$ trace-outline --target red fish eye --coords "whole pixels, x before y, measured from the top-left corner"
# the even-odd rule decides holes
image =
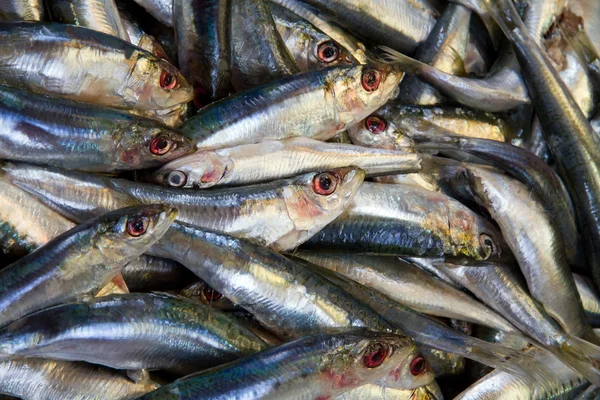
[[[203,291],[203,293],[205,297],[209,302],[216,301],[222,298],[223,296],[221,293],[211,288],[206,287]]]
[[[148,218],[140,216],[130,218],[127,222],[126,229],[130,236],[134,237],[138,237],[142,235],[146,232],[148,225]]]
[[[379,71],[372,69],[368,69],[363,73],[362,78],[362,84],[363,88],[367,91],[375,91],[379,86],[381,79],[381,74]]]
[[[366,127],[371,133],[375,134],[379,134],[383,132],[384,132],[387,127],[387,126],[386,122],[382,119],[376,116],[371,116],[366,119]]]
[[[387,357],[389,351],[383,345],[378,344],[363,356],[363,361],[364,365],[368,368],[374,368],[380,366]]]
[[[335,176],[330,173],[326,172],[317,175],[314,177],[312,186],[316,194],[323,195],[328,195],[332,194],[335,190],[337,185],[337,180]]]
[[[427,364],[426,363],[425,359],[419,356],[415,358],[411,361],[410,367],[410,371],[413,376],[416,376],[422,374],[426,369]]]
[[[177,84],[177,78],[168,72],[167,71],[163,71],[160,77],[160,85],[163,89],[167,90],[171,90],[174,89]]]
[[[159,155],[163,155],[167,153],[171,148],[172,147],[172,143],[170,140],[163,137],[160,137],[153,139],[151,143],[150,144],[150,151],[152,154]]]
[[[329,63],[335,61],[339,56],[340,51],[336,44],[330,41],[322,43],[318,46],[317,53],[318,57],[322,62]]]

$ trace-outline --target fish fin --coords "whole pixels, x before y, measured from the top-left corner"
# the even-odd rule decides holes
[[[378,46],[384,52],[380,57],[379,61],[385,63],[398,65],[402,67],[403,71],[409,74],[413,74],[417,75],[422,72],[428,70],[435,69],[429,65],[417,60],[407,56],[397,51],[386,46]]]
[[[547,348],[562,361],[569,366],[580,373],[593,384],[600,387],[600,347],[581,339],[571,335],[565,334],[565,339],[559,348]]]
[[[140,369],[138,370],[127,370],[126,372],[127,376],[129,379],[137,384],[140,384],[145,385],[153,383],[152,378],[151,380],[150,375],[148,369]]]

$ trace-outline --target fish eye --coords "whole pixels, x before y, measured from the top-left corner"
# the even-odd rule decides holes
[[[379,134],[383,132],[384,132],[387,127],[387,123],[382,119],[379,117],[375,116],[371,116],[366,119],[365,125],[366,127],[371,133],[375,134]]]
[[[495,242],[491,236],[485,233],[481,233],[479,237],[479,242],[482,247],[487,250],[486,252],[488,257],[497,253],[498,248]]]
[[[426,361],[423,357],[419,356],[415,358],[411,361],[410,367],[410,371],[413,376],[417,376],[423,373],[427,368],[427,363]]]
[[[207,286],[203,289],[203,294],[204,296],[209,302],[216,301],[222,298],[223,296],[221,293]]]
[[[185,173],[178,170],[174,170],[169,173],[167,177],[167,181],[170,186],[175,187],[181,187],[185,185],[187,181],[187,176]]]
[[[177,84],[177,78],[173,75],[166,71],[163,71],[160,77],[160,87],[166,90],[170,90],[174,89]]]
[[[318,46],[317,53],[319,60],[326,63],[330,63],[334,61],[339,57],[340,51],[338,47],[335,43],[331,41],[326,42],[322,43]]]
[[[162,137],[158,137],[154,139],[153,139],[150,144],[150,152],[155,155],[163,155],[165,154],[171,149],[172,145],[172,141],[166,138]]]
[[[379,86],[381,79],[381,73],[374,69],[368,69],[363,72],[362,79],[362,85],[365,90],[369,92],[377,90]]]
[[[138,237],[144,234],[148,227],[148,218],[143,216],[136,216],[131,218],[127,220],[126,228],[129,235],[133,237]]]
[[[314,177],[312,185],[314,192],[320,195],[328,195],[332,194],[335,190],[337,186],[337,181],[336,177],[332,174],[328,172],[324,172],[319,174]]]
[[[381,365],[388,355],[388,348],[380,343],[377,343],[366,352],[363,357],[363,364],[368,368],[375,368]]]

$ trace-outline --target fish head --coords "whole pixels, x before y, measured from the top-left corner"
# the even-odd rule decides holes
[[[349,128],[348,131],[353,144],[369,147],[388,149],[395,149],[408,150],[413,143],[411,139],[390,119],[387,116],[383,109],[370,115],[359,123]]]
[[[121,134],[115,149],[118,160],[122,163],[130,166],[134,166],[138,169],[158,166],[175,159],[195,151],[195,143],[175,130],[149,120],[140,120],[139,122],[126,128]]]
[[[306,41],[303,47],[305,51],[301,57],[305,58],[306,70],[315,70],[329,67],[337,65],[348,65],[357,64],[357,62],[347,50],[328,36],[314,29],[307,35],[303,35]]]
[[[388,333],[365,331],[352,332],[339,335],[337,342],[333,344],[327,354],[322,357],[320,368],[321,372],[323,393],[320,395],[335,394],[380,379],[386,376],[400,364],[405,363],[407,357],[415,346],[413,340],[406,336]]]
[[[154,204],[128,207],[113,211],[103,215],[95,220],[94,243],[107,260],[128,259],[139,256],[160,239],[167,231],[174,221],[178,213],[177,209],[167,205]]]
[[[123,94],[128,102],[135,104],[137,108],[149,110],[167,109],[191,101],[193,97],[193,91],[192,87],[178,70],[168,62],[149,53],[140,51],[138,56],[129,75],[124,83],[125,87]]]
[[[208,188],[218,183],[225,175],[231,163],[228,158],[222,157],[215,152],[211,151],[199,151],[186,157],[182,157],[165,165],[153,174],[154,181],[165,186],[184,188]]]
[[[402,361],[400,361],[380,382],[386,386],[393,388],[404,389],[416,389],[430,384],[435,381],[435,378],[433,370],[427,361],[420,353],[418,349],[414,346]]]

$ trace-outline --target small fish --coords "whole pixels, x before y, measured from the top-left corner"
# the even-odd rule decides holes
[[[363,169],[368,176],[395,173],[420,171],[422,159],[418,154],[366,148],[347,144],[326,143],[308,138],[297,137],[276,141],[267,141],[256,144],[243,145],[211,151],[201,151],[178,159],[164,166],[154,173],[153,177],[156,182],[167,186],[187,188],[203,188],[226,185],[244,185],[289,177],[308,172],[342,167],[353,166]]]
[[[385,184],[365,182],[360,187],[346,211],[305,243],[304,248],[334,251],[350,251],[354,253],[383,254],[405,256],[429,256],[464,257],[482,260],[500,256],[506,248],[501,235],[494,226],[459,202],[443,194],[413,186],[398,184]]]
[[[244,144],[250,144],[272,139],[283,139],[296,136],[302,136],[320,140],[326,140],[361,120],[396,95],[398,84],[404,75],[400,70],[378,65],[362,65],[358,66],[338,66],[291,76],[237,94],[204,108],[197,114],[185,122],[181,128],[185,135],[196,141],[198,148],[221,148]]]
[[[36,359],[26,359],[0,362],[0,392],[16,396],[23,399],[38,400],[63,400],[67,399],[90,400],[132,400],[159,387],[159,384],[152,382],[135,383],[129,379],[120,371],[81,362],[71,362]]]
[[[56,237],[43,246],[0,271],[0,327],[27,314],[89,294],[93,294],[119,273],[123,265],[144,252],[166,232],[177,215],[177,210],[166,206],[149,205],[118,210],[82,224]]]
[[[0,49],[0,84],[27,89],[44,94],[56,94],[69,99],[123,109],[137,109],[148,110],[169,108],[190,101],[192,97],[192,88],[174,66],[152,54],[116,37],[81,27],[60,24],[21,22],[0,22],[0,41],[4,44]],[[79,60],[62,67],[64,60]]]
[[[336,334],[322,334],[305,337],[219,367],[188,376],[139,398],[139,400],[164,399],[172,399],[191,400],[200,398],[206,400],[238,397],[252,399],[283,398],[297,398],[328,399],[387,375],[399,363],[405,360],[412,347],[411,341],[396,335],[363,331]]]
[[[97,106],[15,90],[0,86],[0,124],[3,128],[0,133],[0,159],[7,159],[58,166],[62,168],[101,172],[110,172],[155,167],[194,151],[195,147],[191,141],[175,130],[153,121]]]
[[[118,294],[98,298],[88,301],[62,304],[34,313],[14,322],[0,330],[0,359],[23,358],[39,358],[74,361],[83,361],[119,369],[160,369],[183,375],[225,363],[246,355],[263,350],[268,347],[262,340],[227,315],[213,308],[180,298],[155,294]]]

